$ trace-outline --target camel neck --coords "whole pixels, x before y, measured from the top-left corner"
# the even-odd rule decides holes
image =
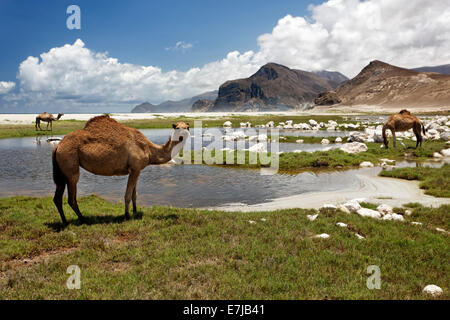
[[[161,164],[169,162],[176,154],[178,152],[175,152],[174,148],[181,143],[178,141],[174,141],[171,139],[165,143],[166,144],[160,145],[155,144],[149,140],[149,164]]]

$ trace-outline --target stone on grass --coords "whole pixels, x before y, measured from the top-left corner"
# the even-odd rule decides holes
[[[334,211],[338,209],[337,208],[335,205],[331,204],[323,204],[320,208],[319,210],[321,211],[330,210]]]
[[[394,213],[390,213],[385,215],[384,215],[382,219],[385,220],[404,221],[404,217],[402,215]]]
[[[364,237],[363,236],[358,234],[359,233],[355,233],[355,235],[358,239],[362,240],[366,238]]]
[[[225,121],[223,124],[223,127],[228,127],[229,129],[232,125],[233,124],[229,121]]]
[[[314,236],[314,238],[318,238],[325,239],[330,238],[330,235],[326,234],[327,233],[324,233]]]
[[[342,138],[341,137],[337,137],[335,140],[335,143],[342,143]]]
[[[347,224],[340,222],[339,222],[335,224],[338,226],[341,227],[347,227]]]
[[[331,142],[329,140],[324,138],[323,140],[322,138],[321,144],[328,144]]]
[[[343,205],[348,211],[352,213],[356,212],[361,208],[360,204],[356,201],[352,201],[354,200],[344,203]]]
[[[368,149],[368,147],[363,143],[357,142],[353,142],[351,143],[346,143],[341,146],[340,149],[341,150],[347,153],[354,154],[355,154],[367,151]]]
[[[444,156],[447,157],[450,157],[450,148],[442,150],[441,151],[440,153]]]
[[[368,161],[365,161],[360,163],[360,167],[365,168],[367,168],[374,167],[373,163],[372,163]]]
[[[357,210],[357,214],[364,217],[369,217],[379,219],[381,218],[381,214],[377,211],[371,209],[365,208],[359,208],[361,209]]]
[[[391,206],[384,204],[382,204],[380,205],[375,209],[383,215],[390,214],[393,212],[393,208]]]
[[[416,225],[422,225],[422,223],[420,222],[411,222],[411,224]]]
[[[409,210],[405,210],[405,214],[406,216],[410,216],[412,213],[412,211],[408,209]]]
[[[436,297],[440,296],[443,292],[443,291],[439,286],[432,284],[424,287],[423,292],[430,295],[434,297]]]
[[[296,140],[296,143],[302,143],[305,141],[303,139],[300,139]]]
[[[314,221],[318,216],[318,214],[314,214],[316,215],[307,215],[307,217],[310,221]]]
[[[339,206],[338,204],[338,209],[346,213],[350,214],[351,212],[349,209],[342,204],[340,204]]]
[[[443,158],[443,155],[437,152],[434,152],[433,154],[433,158]]]
[[[247,221],[251,224],[256,224],[256,221],[251,220]]]

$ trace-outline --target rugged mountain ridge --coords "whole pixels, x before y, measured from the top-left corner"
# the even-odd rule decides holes
[[[198,100],[214,100],[217,96],[218,90],[213,90],[215,91],[206,92],[196,96],[178,101],[173,101],[169,100],[157,105],[154,105],[148,102],[143,103],[134,107],[131,112],[134,113],[151,113],[158,112],[162,113],[175,112],[182,112],[191,111],[191,108],[194,102]]]
[[[227,81],[220,86],[217,99],[213,103],[205,101],[196,103],[196,107],[212,111],[250,111],[283,110],[300,109],[313,102],[318,93],[333,89],[339,84],[347,79],[344,75],[336,72],[323,71],[320,76],[314,73],[300,70],[291,69],[285,66],[274,63],[268,63],[260,68],[257,72],[248,78]]]
[[[447,65],[432,66],[428,66],[411,69],[412,70],[420,72],[433,72],[450,75],[450,64],[445,64]]]
[[[381,61],[375,60],[368,65],[354,78],[341,84],[336,90],[324,93],[319,97],[315,99],[315,103],[320,105],[333,104],[337,103],[348,106],[357,105],[374,105],[398,107],[400,106],[411,107],[434,106],[450,106],[450,75],[426,72],[420,72],[399,67],[388,64]],[[324,97],[330,97],[330,99],[324,99]]]

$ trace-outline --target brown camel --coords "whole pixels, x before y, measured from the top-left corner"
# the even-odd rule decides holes
[[[138,130],[119,123],[107,115],[103,115],[92,118],[88,121],[83,129],[74,131],[64,137],[59,144],[55,146],[52,152],[53,172],[53,178],[56,185],[55,195],[53,200],[60,214],[63,224],[67,224],[63,210],[62,203],[65,186],[68,186],[68,203],[77,215],[80,221],[83,222],[83,217],[78,207],[76,198],[77,184],[79,177],[79,166],[94,174],[106,176],[121,175],[129,175],[125,196],[125,218],[129,219],[129,204],[132,199],[134,215],[136,211],[136,188],[139,175],[144,168],[151,164],[160,164],[167,163],[181,150],[189,135],[189,124],[181,121],[173,124],[174,132],[167,142],[162,145],[156,145],[149,140]]]
[[[58,115],[56,119],[52,114],[45,112],[36,117],[35,128],[36,131],[39,126],[39,130],[42,130],[40,126],[40,122],[47,122],[47,126],[46,130],[48,131],[48,127],[50,123],[50,131],[52,131],[52,122],[55,121],[59,120],[64,114],[62,113],[58,113]]]
[[[417,140],[416,144],[416,148],[422,145],[422,140],[421,130],[425,136],[426,132],[423,123],[415,116],[410,113],[409,111],[404,109],[399,112],[398,114],[394,114],[389,117],[385,125],[383,126],[382,133],[384,144],[388,149],[388,139],[386,135],[386,130],[388,129],[392,132],[393,138],[393,143],[394,149],[396,146],[396,137],[395,132],[399,132],[406,131],[412,128]]]

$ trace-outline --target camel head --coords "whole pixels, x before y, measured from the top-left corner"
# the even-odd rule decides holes
[[[185,144],[186,140],[190,137],[189,128],[190,128],[189,123],[183,122],[184,121],[179,121],[172,125],[174,131],[171,137],[171,139],[175,142],[184,142]]]
[[[58,120],[65,114],[62,113],[58,113],[57,120]]]
[[[400,111],[399,114],[406,115],[410,115],[411,114],[408,110],[404,109]]]

